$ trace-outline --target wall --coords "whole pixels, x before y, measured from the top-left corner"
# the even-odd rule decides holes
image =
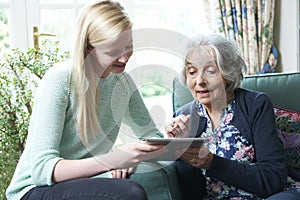
[[[300,19],[299,13],[300,9],[299,8],[299,0],[288,0],[288,4],[286,0],[276,0],[275,11],[274,34],[274,43],[278,50],[279,54],[278,63],[276,69],[277,72],[289,72],[300,71],[300,52],[299,48],[300,44],[299,35],[299,17]]]

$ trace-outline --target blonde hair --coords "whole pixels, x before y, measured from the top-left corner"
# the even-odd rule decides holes
[[[132,27],[132,23],[122,7],[119,3],[108,0],[101,1],[96,1],[86,5],[82,10],[78,19],[77,32],[72,58],[72,68],[73,78],[76,84],[76,101],[75,106],[77,106],[76,111],[77,127],[81,138],[87,145],[88,143],[89,134],[95,135],[97,133],[101,130],[97,115],[99,109],[96,97],[98,93],[97,89],[98,77],[88,60],[85,60],[89,53],[87,49],[104,44],[119,36],[123,31]]]

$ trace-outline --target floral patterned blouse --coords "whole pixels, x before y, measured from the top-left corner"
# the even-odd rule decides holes
[[[233,119],[235,108],[235,101],[233,98],[222,112],[220,120],[220,125],[213,130],[212,123],[207,113],[205,107],[201,103],[197,102],[199,116],[207,118],[207,126],[206,131],[202,133],[201,137],[208,139],[207,145],[211,152],[221,157],[227,158],[232,160],[236,160],[240,162],[246,162],[251,163],[253,160],[255,152],[254,147],[250,143],[239,131],[236,127],[230,124],[231,120]],[[259,198],[254,195],[230,185],[227,185],[223,182],[215,178],[206,177],[207,181],[207,200],[223,199],[236,200],[262,200]],[[293,189],[300,190],[300,182],[288,176],[286,190]],[[203,170],[204,176],[205,174],[205,170]]]
[[[235,100],[231,100],[230,102],[221,114],[220,126],[213,129],[211,120],[207,113],[205,108],[202,104],[198,103],[199,112],[197,113],[201,116],[207,118],[207,127],[206,131],[202,133],[201,137],[208,139],[207,145],[211,152],[221,157],[224,157],[233,160],[237,160],[240,162],[246,162],[251,163],[254,157],[254,149],[253,147],[240,132],[236,127],[230,124],[233,117],[234,113]],[[208,194],[207,199],[258,199],[257,197],[235,187],[230,185],[227,185],[223,182],[217,179],[213,178],[207,177],[207,190]]]

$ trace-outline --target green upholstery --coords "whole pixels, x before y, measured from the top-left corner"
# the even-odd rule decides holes
[[[193,100],[193,97],[188,88],[180,82],[178,77],[175,77],[173,81],[173,89],[172,98],[173,112],[174,112],[182,106],[188,103]]]
[[[177,177],[177,171],[173,165],[169,165],[171,162],[160,162],[162,163],[154,162],[142,162],[137,168],[135,173],[130,176],[130,180],[131,179],[137,182],[144,187],[148,195],[149,200],[182,200],[182,198],[178,184]]]
[[[254,75],[246,77],[242,83],[242,87],[254,90],[262,91],[267,93],[271,99],[271,100],[274,105],[294,111],[300,112],[300,71],[295,73],[279,73],[260,75]]]
[[[241,87],[244,88],[265,92],[268,94],[271,100],[274,105],[294,111],[300,112],[300,72],[295,72],[293,73],[276,73],[257,75],[250,75],[246,76],[242,82]],[[191,94],[187,88],[181,84],[177,77],[173,81],[173,111],[176,111],[178,108],[191,101],[193,98]]]

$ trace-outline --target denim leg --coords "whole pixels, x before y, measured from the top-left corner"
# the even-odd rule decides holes
[[[100,178],[80,178],[82,179],[77,179],[63,182],[55,184],[51,186],[46,186],[38,187],[34,188],[24,195],[21,200],[54,200],[61,199],[68,200],[66,199],[79,200],[131,200],[135,199],[144,200],[148,200],[147,195],[144,189],[140,185],[133,181],[128,179],[122,179]]]
[[[184,161],[180,160],[178,160],[173,163],[176,167],[178,174],[178,179],[179,185],[183,195],[184,199],[191,200],[200,200],[204,198],[207,194],[206,189],[206,179],[199,168],[196,168],[192,166]]]
[[[286,191],[280,192],[269,197],[264,200],[300,200],[300,192],[296,190],[290,189],[292,190],[288,190]]]

